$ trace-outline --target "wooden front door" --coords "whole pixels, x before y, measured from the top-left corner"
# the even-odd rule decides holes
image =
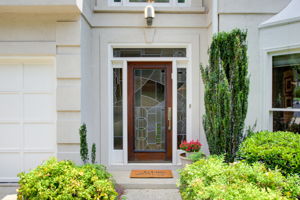
[[[172,160],[172,77],[172,62],[129,62],[128,65],[128,162],[163,162]]]

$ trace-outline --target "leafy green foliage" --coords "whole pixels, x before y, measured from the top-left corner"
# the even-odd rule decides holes
[[[118,194],[115,190],[114,185],[111,179],[111,175],[107,172],[103,166],[88,164],[81,166],[76,166],[72,161],[62,161],[58,162],[54,157],[28,173],[19,173],[20,180],[19,183],[20,187],[18,191],[18,199],[44,200],[51,199],[65,200],[72,199],[84,199],[88,200],[95,199],[115,200]]]
[[[96,156],[96,144],[94,143],[93,142],[91,156],[91,160],[92,164],[95,164]]]
[[[88,156],[88,152],[87,135],[87,131],[86,124],[82,124],[79,130],[80,138],[80,155],[83,162],[85,164],[87,163],[89,159]]]
[[[271,169],[280,168],[284,174],[296,173],[300,174],[300,135],[289,132],[273,132],[264,131],[253,134],[244,141],[241,145],[238,154],[241,159],[245,159],[249,163],[253,163],[258,161],[265,163],[266,166]]]
[[[192,162],[195,162],[203,158],[205,158],[205,154],[200,150],[201,151],[195,152],[193,153],[188,156],[188,159],[192,160]]]
[[[266,200],[289,199],[296,199],[300,197],[300,178],[296,176],[285,177],[278,171],[267,169],[262,163],[254,163],[252,166],[244,162],[228,164],[223,162],[224,158],[220,156],[213,156],[207,159],[202,159],[193,164],[189,165],[182,170],[181,169],[179,184],[181,195],[183,200],[190,200],[194,199],[201,200],[213,199],[238,200]]]
[[[205,107],[206,113],[203,118],[203,122],[211,154],[216,154],[218,155],[225,154],[225,158],[226,162],[234,160],[238,147],[242,140],[244,127],[244,121],[247,113],[249,86],[247,50],[247,46],[246,41],[247,33],[237,29],[236,29],[229,33],[223,32],[219,33],[213,37],[213,41],[209,50],[209,66],[205,68],[201,66],[202,77],[205,85]]]

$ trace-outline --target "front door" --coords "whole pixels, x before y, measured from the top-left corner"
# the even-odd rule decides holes
[[[170,162],[172,159],[172,77],[172,62],[129,62],[128,65],[128,160],[132,162]]]

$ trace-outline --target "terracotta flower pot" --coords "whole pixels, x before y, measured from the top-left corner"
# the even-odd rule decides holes
[[[181,153],[180,156],[182,167],[184,167],[188,164],[192,164],[192,160],[188,159],[186,153]]]

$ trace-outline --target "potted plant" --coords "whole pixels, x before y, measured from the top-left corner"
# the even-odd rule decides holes
[[[191,140],[190,142],[184,141],[180,144],[179,148],[185,152],[183,153],[181,153],[180,156],[181,162],[183,166],[183,167],[187,164],[191,164],[191,163],[196,160],[192,158],[195,157],[195,158],[202,157],[203,157],[204,154],[200,151],[202,144],[197,140]],[[193,154],[198,154],[196,155],[191,155]]]

